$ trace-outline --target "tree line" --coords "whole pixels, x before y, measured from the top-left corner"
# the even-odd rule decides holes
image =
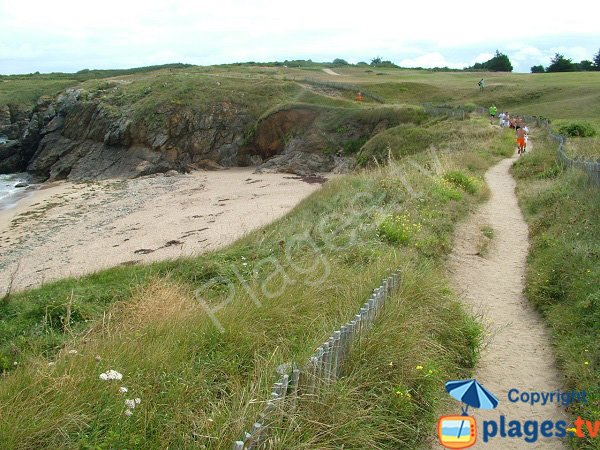
[[[531,72],[534,73],[567,72],[590,71],[600,71],[600,49],[592,60],[583,60],[578,63],[573,62],[571,58],[567,58],[563,55],[558,53],[551,59],[549,66],[545,68],[541,65],[536,65],[531,67]]]

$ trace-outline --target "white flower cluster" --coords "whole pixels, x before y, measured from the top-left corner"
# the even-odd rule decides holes
[[[125,415],[129,417],[133,414],[133,409],[142,402],[140,398],[136,398],[134,399],[126,399],[124,403],[127,408],[124,413]]]
[[[122,380],[123,376],[122,374],[112,369],[111,369],[99,375],[100,379],[105,381],[112,380]],[[135,407],[141,403],[141,398],[135,398],[133,399],[125,399],[124,404],[125,402],[126,409],[124,413],[127,417],[131,416]],[[122,386],[118,388],[119,393],[124,394],[128,392],[128,387]]]
[[[106,372],[102,373],[99,377],[100,379],[105,381],[112,380],[120,380],[124,377],[123,376],[122,374],[116,371],[111,369]]]

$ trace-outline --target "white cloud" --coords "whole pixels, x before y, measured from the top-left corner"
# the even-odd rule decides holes
[[[566,56],[581,59],[591,42],[598,42],[597,14],[580,14],[591,9],[585,0],[572,0],[567,8],[550,8],[545,0],[530,0],[527,5],[529,13],[523,27],[514,27],[514,9],[493,3],[483,4],[478,0],[456,0],[450,3],[427,0],[407,3],[388,0],[372,0],[366,5],[355,0],[306,0],[292,3],[279,0],[221,0],[217,2],[205,0],[105,0],[95,3],[78,0],[28,1],[0,0],[0,71],[71,70],[87,67],[91,68],[122,67],[141,61],[170,57],[173,61],[206,64],[252,60],[270,60],[292,58],[332,59],[338,57],[356,61],[367,60],[377,55],[398,62],[408,61],[424,66],[438,65],[460,67],[487,60],[496,48],[507,48],[505,34],[516,44],[515,52],[534,45],[530,41],[544,37],[589,35],[567,46],[558,37],[544,46],[536,45],[543,54],[546,49],[563,46],[575,50],[575,54],[564,51]],[[537,56],[532,54],[522,58],[523,64]]]
[[[414,58],[406,59],[401,60],[399,64],[403,67],[420,67],[427,68],[440,67],[459,68],[461,69],[468,65],[467,64],[454,62],[449,62],[441,53],[437,52],[433,52],[429,53],[423,54]]]

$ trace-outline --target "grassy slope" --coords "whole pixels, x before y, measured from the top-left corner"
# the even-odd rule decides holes
[[[580,390],[587,390],[591,403],[586,406],[578,405],[570,412],[587,420],[600,420],[600,292],[598,284],[600,277],[600,241],[597,234],[600,229],[600,191],[597,186],[590,186],[587,176],[575,170],[562,171],[555,163],[555,144],[545,141],[540,134],[540,139],[536,140],[535,152],[522,158],[515,164],[513,171],[518,183],[517,191],[521,206],[529,224],[532,243],[529,258],[526,293],[528,298],[541,310],[552,331],[559,362],[570,387]],[[580,449],[600,449],[600,442],[595,438],[593,441],[572,441]]]
[[[293,213],[223,251],[196,258],[139,267],[113,269],[74,281],[66,280],[15,296],[2,307],[5,349],[19,364],[0,386],[0,414],[7,418],[0,426],[0,440],[5,448],[112,448],[116,447],[183,448],[202,443],[210,448],[225,448],[249,426],[261,406],[248,400],[266,397],[275,365],[291,360],[302,361],[333,329],[348,318],[390,268],[401,266],[406,273],[402,291],[372,335],[384,344],[369,341],[355,354],[356,362],[337,389],[327,394],[341,406],[328,412],[326,429],[307,419],[324,413],[318,404],[301,404],[306,422],[300,432],[293,426],[285,427],[276,438],[286,442],[285,447],[332,448],[344,443],[363,447],[416,446],[430,434],[443,379],[463,375],[474,362],[479,330],[472,320],[460,313],[440,275],[439,258],[449,250],[453,225],[473,203],[486,196],[480,180],[478,193],[471,195],[436,176],[431,180],[411,166],[392,165],[387,169],[344,177],[331,183],[296,208]],[[218,314],[227,333],[220,334],[193,299],[192,291],[216,275],[232,276],[235,268],[258,293],[264,306],[256,308],[238,280],[235,300]],[[476,178],[497,158],[482,147],[497,148],[502,137],[479,121],[484,141],[479,152],[466,154],[461,137],[447,143],[440,161],[446,170],[457,168]],[[130,397],[142,397],[142,404],[128,420],[123,415],[123,396],[116,392],[117,386],[98,381],[99,373],[111,367],[124,373]],[[401,169],[414,189],[422,197],[409,196],[398,176]],[[60,345],[60,353],[37,357],[40,349]],[[310,244],[291,245],[292,237],[311,236]],[[448,122],[448,128],[459,130],[472,124]],[[276,259],[288,277],[273,274]],[[380,224],[400,217],[395,229]],[[432,164],[427,155],[418,156],[421,165]],[[72,312],[68,325],[64,322],[68,303]],[[267,299],[265,293],[282,290],[276,298]],[[376,370],[384,372],[384,377],[368,377]],[[219,288],[212,293],[218,302]],[[13,336],[19,328],[23,337]]]
[[[2,383],[0,415],[15,419],[0,425],[0,443],[7,447],[109,448],[114,446],[187,447],[201,441],[211,448],[240,435],[259,408],[247,400],[265,396],[275,364],[292,359],[301,360],[360,303],[389,267],[402,264],[407,270],[403,301],[393,307],[374,332],[374,336],[391,336],[391,343],[381,346],[365,344],[347,378],[335,386],[324,404],[305,404],[302,428],[286,427],[276,437],[289,446],[331,448],[358,442],[367,447],[397,445],[413,449],[422,437],[428,436],[441,380],[469,367],[477,333],[471,321],[458,318],[445,286],[439,282],[438,257],[448,250],[453,223],[475,199],[439,180],[433,182],[413,173],[414,181],[429,193],[421,203],[407,197],[395,173],[386,171],[344,178],[312,197],[290,216],[227,249],[201,258],[139,267],[113,269],[78,280],[66,280],[17,296],[1,307],[2,365],[18,369]],[[481,94],[476,88],[477,74],[340,68],[334,81],[356,85],[395,104],[430,101],[457,104],[497,104],[500,109],[567,119],[586,119],[598,125],[597,102],[600,84],[597,74],[487,74],[488,88]],[[248,104],[258,113],[282,103],[299,102],[356,109],[352,92],[304,83],[304,79],[331,81],[321,70],[227,67],[178,69],[117,77],[132,82],[105,97],[106,104],[131,105],[142,114],[172,102],[201,108],[205,98],[238,100],[242,93],[265,89]],[[222,311],[224,323],[236,333],[217,334],[191,299],[191,291],[218,273],[228,275],[236,267],[255,283],[269,272],[266,268],[255,277],[242,262],[259,261],[268,256],[285,257],[285,249],[278,244],[299,230],[313,229],[316,217],[333,217],[333,225],[358,212],[361,219],[342,234],[359,229],[359,246],[331,250],[323,236],[319,242],[336,271],[329,278],[338,288],[286,286],[279,301],[257,311],[242,293],[233,308]],[[433,143],[443,134],[448,149],[472,148],[472,133],[480,133],[476,152],[457,153],[452,163],[479,176],[497,155],[511,149],[473,124],[453,128],[429,123]],[[98,373],[111,367],[123,370],[132,396],[141,396],[145,406],[130,419],[123,420],[123,398],[97,380]],[[376,229],[395,210],[409,211],[409,215],[390,224],[423,221],[423,230],[407,239],[408,245],[389,245],[382,236],[404,236],[404,230]],[[352,192],[384,193],[383,209],[376,217],[362,214],[374,205],[349,202]],[[414,142],[394,128],[381,145],[371,142],[374,154],[389,144],[393,155],[407,153],[405,144]],[[558,340],[584,342],[588,337],[577,315],[568,330],[555,333]],[[1,95],[29,103],[37,94],[13,84]],[[569,296],[584,274],[571,273],[562,287]],[[575,364],[569,374],[573,383],[583,385],[590,380]],[[597,309],[593,296],[582,300],[594,327]],[[296,264],[315,264],[309,247],[305,254],[293,252]],[[85,81],[86,89],[107,89],[106,81]],[[566,197],[581,196],[586,188],[575,182]],[[59,86],[46,79],[39,93],[51,93]],[[416,365],[430,366],[436,378],[415,370]],[[564,229],[574,224],[553,212]],[[68,326],[64,322],[68,303],[72,314]],[[79,355],[68,354],[60,348],[78,348]],[[543,183],[534,191],[543,197]],[[82,334],[94,326],[94,331],[83,339]],[[428,285],[414,281],[422,279],[433,280]],[[48,366],[48,358],[56,358],[56,365]],[[530,275],[529,290],[537,288]],[[397,393],[411,393],[415,401]],[[341,408],[326,408],[333,401]],[[537,213],[549,214],[544,205]],[[560,357],[569,362],[566,349]],[[386,376],[369,376],[379,370]],[[370,108],[369,98],[360,108]],[[550,323],[559,324],[548,312]],[[345,426],[348,416],[357,418]],[[455,341],[457,348],[444,347]]]

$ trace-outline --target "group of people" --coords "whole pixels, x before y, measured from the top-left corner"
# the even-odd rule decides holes
[[[515,115],[511,116],[508,112],[501,112],[498,116],[499,126],[514,129],[516,134],[516,139],[518,150],[518,154],[522,156],[526,151],[529,130],[522,117]],[[492,124],[495,119],[497,114],[497,108],[493,103],[489,110],[491,122]]]

